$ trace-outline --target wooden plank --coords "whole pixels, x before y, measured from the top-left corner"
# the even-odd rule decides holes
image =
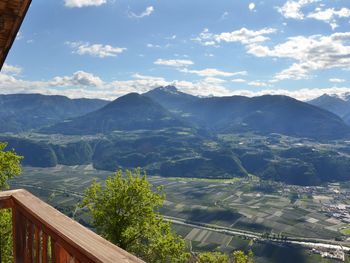
[[[31,3],[31,0],[12,0],[8,1],[2,0],[0,5],[1,11],[0,9],[2,15],[7,15],[4,19],[4,24],[3,22],[5,28],[0,29],[0,35],[4,38],[6,38],[6,42],[0,46],[0,70],[3,65],[7,55],[13,43],[16,38],[17,34],[29,7]]]
[[[26,228],[25,219],[22,214],[17,210],[19,209],[14,208],[13,211],[13,218],[14,226],[13,224],[14,232],[14,258],[15,262],[25,262],[26,238]]]
[[[54,252],[55,258],[55,262],[58,263],[74,263],[74,258],[60,245],[57,241],[54,246],[55,254]]]
[[[46,233],[42,231],[42,250],[41,248],[42,261],[40,262],[44,263],[47,263],[48,261],[48,237]]]
[[[50,259],[51,257],[51,262],[54,263],[60,263],[56,261],[56,240],[54,240],[54,239],[50,237],[51,252]]]
[[[53,238],[72,255],[73,255],[82,262],[101,262],[120,263],[143,262],[143,261],[114,245],[78,223],[64,215],[55,209],[29,193],[28,191],[22,190],[12,194],[15,206],[31,221],[42,229]]]
[[[28,219],[27,221],[27,254],[27,262],[33,263],[33,225]]]
[[[40,231],[38,227],[36,226],[34,226],[34,238],[35,254],[35,261],[36,263],[40,263],[40,252],[41,244],[40,235]]]
[[[0,191],[0,208],[12,208],[14,204],[12,198],[12,194],[13,194],[19,190],[13,190],[11,191]]]

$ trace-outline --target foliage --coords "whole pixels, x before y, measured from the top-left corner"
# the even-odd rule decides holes
[[[12,218],[11,211],[9,210],[0,210],[0,262],[12,262],[12,222]]]
[[[96,181],[86,190],[82,205],[87,208],[92,217],[92,223],[96,228],[98,233],[110,241],[124,249],[142,258],[148,262],[185,262],[188,256],[185,252],[185,243],[181,238],[171,231],[170,224],[164,221],[158,210],[163,204],[165,197],[160,187],[152,192],[152,186],[147,179],[146,175],[141,175],[140,168],[133,171],[126,170],[125,177],[120,169],[114,176],[107,178],[104,187]]]
[[[19,175],[21,172],[21,168],[20,164],[22,157],[18,156],[13,150],[9,151],[5,151],[7,144],[0,142],[0,190],[8,189],[8,185],[7,181],[15,176]],[[0,210],[0,262],[12,262],[12,235],[11,220],[12,222],[11,212],[7,210]]]
[[[20,163],[22,159],[22,157],[17,155],[14,151],[15,150],[8,151],[4,151],[7,145],[6,143],[0,142],[0,190],[3,190],[8,188],[8,186],[7,181],[15,176],[19,175],[21,172],[21,168]]]
[[[198,255],[196,263],[229,263],[229,259],[227,255],[219,252],[206,252]]]
[[[253,252],[250,250],[247,255],[242,251],[238,250],[233,253],[233,263],[253,263]]]
[[[229,262],[238,263],[253,263],[253,252],[250,250],[247,255],[242,250],[238,250],[233,252],[232,256],[232,260],[231,261],[227,254],[219,252],[209,252],[201,253],[197,256],[196,263],[231,263]]]

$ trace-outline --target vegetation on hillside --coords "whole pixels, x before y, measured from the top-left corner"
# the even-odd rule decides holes
[[[19,175],[21,172],[21,166],[20,164],[22,157],[18,156],[13,150],[5,151],[7,144],[0,141],[0,191],[3,190],[8,189],[7,181],[15,176]],[[12,262],[12,219],[11,212],[7,210],[0,210],[0,262]]]

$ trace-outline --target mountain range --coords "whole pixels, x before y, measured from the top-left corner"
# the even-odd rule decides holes
[[[102,108],[71,120],[59,123],[41,130],[41,132],[52,133],[56,133],[76,135],[85,134],[109,133],[114,131],[123,130],[155,130],[172,127],[181,126],[186,126],[186,124],[159,104],[148,97],[135,93],[130,93],[115,100],[109,103]]]
[[[201,98],[181,92],[173,86],[156,88],[144,94],[130,93],[113,101],[93,100],[73,100],[60,96],[46,96],[37,94],[1,95],[0,112],[1,130],[0,141],[7,141],[9,149],[14,148],[19,154],[24,156],[23,165],[53,167],[58,164],[71,165],[92,164],[97,169],[113,171],[117,169],[131,169],[140,166],[152,175],[189,177],[220,178],[244,177],[253,174],[264,179],[286,182],[291,184],[312,185],[350,179],[350,147],[347,143],[350,132],[350,127],[337,115],[319,107],[284,96],[276,96],[268,95],[250,98],[242,96],[216,97]]]
[[[294,99],[286,96],[268,95],[250,98],[241,96],[219,97],[201,98],[180,92],[174,87],[161,87],[142,95],[133,93],[121,97],[109,103],[100,109],[78,117],[58,123],[40,130],[44,133],[78,134],[96,134],[100,133],[107,134],[114,131],[123,130],[155,130],[172,127],[193,127],[207,130],[215,134],[226,133],[237,133],[254,132],[262,134],[276,133],[299,137],[305,137],[319,139],[332,139],[348,137],[350,133],[350,128],[340,117],[335,114],[315,106]]]
[[[350,125],[350,96],[349,94],[345,94],[341,97],[333,95],[323,94],[325,95],[323,95],[312,100],[307,103],[309,103],[313,105],[324,109],[336,114],[342,118],[346,124]]]
[[[45,126],[51,125],[65,120],[65,119],[79,116],[98,109],[108,103],[107,101],[96,99],[72,99],[62,96],[50,96],[38,94],[13,94],[9,95],[0,95],[0,132],[21,132],[39,128]]]

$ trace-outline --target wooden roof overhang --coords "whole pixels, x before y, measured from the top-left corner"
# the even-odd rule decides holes
[[[26,14],[29,7],[31,3],[31,0],[0,0],[0,70],[1,70],[7,56],[12,45],[16,38],[17,34]]]

